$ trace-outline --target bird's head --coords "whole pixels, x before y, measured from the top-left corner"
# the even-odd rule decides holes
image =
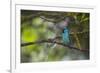
[[[69,24],[74,24],[75,22],[75,18],[70,16],[68,16],[64,18],[64,20],[66,24],[66,26],[71,25]]]

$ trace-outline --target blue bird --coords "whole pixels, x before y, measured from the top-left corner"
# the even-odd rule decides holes
[[[69,44],[70,43],[70,39],[69,30],[67,27],[64,27],[62,34],[62,40],[64,44]]]

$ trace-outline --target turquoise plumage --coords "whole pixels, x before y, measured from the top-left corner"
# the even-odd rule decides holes
[[[64,44],[69,44],[70,42],[69,34],[69,30],[66,26],[63,30],[62,36],[62,40]]]

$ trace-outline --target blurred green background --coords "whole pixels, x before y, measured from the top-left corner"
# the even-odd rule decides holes
[[[21,43],[34,42],[44,39],[53,38],[57,36],[57,33],[55,29],[53,29],[56,23],[60,22],[65,17],[71,17],[75,19],[71,21],[74,22],[69,25],[70,32],[70,36],[72,43],[73,41],[73,46],[79,48],[89,50],[89,13],[70,12],[62,12],[46,11],[42,11],[26,10],[21,10],[21,17],[20,15],[21,21]],[[71,49],[70,48],[55,44],[57,45],[54,47],[52,47],[52,43],[36,43],[36,44],[25,46],[21,46],[21,63],[35,62],[56,61],[78,60],[89,60],[89,51],[85,51],[85,52],[79,50]],[[46,18],[47,20],[42,19],[41,16]]]

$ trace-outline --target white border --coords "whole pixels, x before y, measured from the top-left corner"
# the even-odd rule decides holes
[[[32,5],[18,4],[14,4],[14,7],[12,7],[12,27],[11,25],[12,31],[12,44],[11,49],[12,47],[11,52],[12,53],[11,56],[12,56],[11,59],[11,71],[14,72],[27,71],[44,70],[59,69],[74,68],[84,67],[91,66],[95,65],[95,20],[94,22],[95,18],[95,11],[93,7],[88,8],[84,6],[81,7],[77,6],[69,7],[71,6],[54,6],[50,5],[52,6],[40,5]],[[88,13],[86,12],[90,13],[90,42],[91,40],[90,46],[91,50],[90,48],[90,60],[78,61],[70,61],[54,62],[50,62],[34,63],[30,63],[24,64],[26,63],[21,64],[20,61],[20,11],[21,9],[32,10],[39,10],[54,11],[58,11],[62,12],[60,11],[64,12],[62,11],[69,12],[84,12]]]

